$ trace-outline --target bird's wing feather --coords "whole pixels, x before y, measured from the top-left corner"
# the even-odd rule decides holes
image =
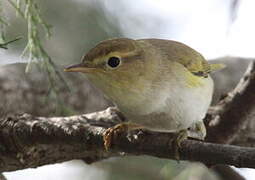
[[[182,43],[170,40],[156,39],[143,39],[142,41],[148,42],[166,56],[168,60],[172,60],[177,62],[181,64],[185,67],[192,73],[195,75],[200,76],[207,77],[210,72],[215,70],[222,69],[224,66],[220,64],[209,64],[202,55],[195,50],[186,45]]]

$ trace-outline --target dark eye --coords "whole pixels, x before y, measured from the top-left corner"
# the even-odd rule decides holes
[[[120,64],[120,58],[116,57],[110,57],[107,62],[107,63],[111,68],[115,68],[119,66]]]

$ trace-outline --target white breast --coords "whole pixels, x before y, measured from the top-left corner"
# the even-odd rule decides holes
[[[151,99],[146,102],[137,104],[141,106],[130,107],[131,111],[125,111],[123,112],[131,122],[138,124],[148,129],[156,131],[174,131],[188,128],[194,123],[198,121],[202,121],[206,113],[211,102],[213,90],[213,81],[209,76],[208,78],[204,78],[202,86],[189,88],[185,87],[180,82],[179,84],[175,82],[175,87],[173,88],[171,84],[166,84],[161,88],[157,90],[157,92],[150,96]],[[139,108],[143,111],[138,111]],[[134,112],[133,114],[132,109]]]

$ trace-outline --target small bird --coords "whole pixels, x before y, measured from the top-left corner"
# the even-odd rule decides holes
[[[108,150],[111,144],[111,138],[116,131],[138,129],[145,129],[162,132],[178,132],[177,144],[187,135],[188,130],[195,132],[196,139],[203,139],[206,135],[206,131],[203,120],[212,100],[213,88],[213,81],[208,73],[225,67],[221,64],[209,64],[202,55],[193,49],[182,43],[170,40],[158,39],[140,39],[136,40],[125,38],[118,38],[104,41],[100,43],[90,50],[82,59],[82,63],[65,68],[65,72],[79,72],[86,73],[89,80],[105,94],[108,98],[114,102],[120,111],[128,121],[128,123],[123,123],[108,129],[105,134],[105,146]]]

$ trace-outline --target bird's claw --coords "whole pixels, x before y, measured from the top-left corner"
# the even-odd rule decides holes
[[[104,144],[105,149],[108,151],[112,144],[112,142],[114,138],[115,137],[120,134],[127,131],[128,129],[128,124],[124,123],[120,123],[122,124],[118,124],[113,127],[109,128],[105,131],[103,136]]]

